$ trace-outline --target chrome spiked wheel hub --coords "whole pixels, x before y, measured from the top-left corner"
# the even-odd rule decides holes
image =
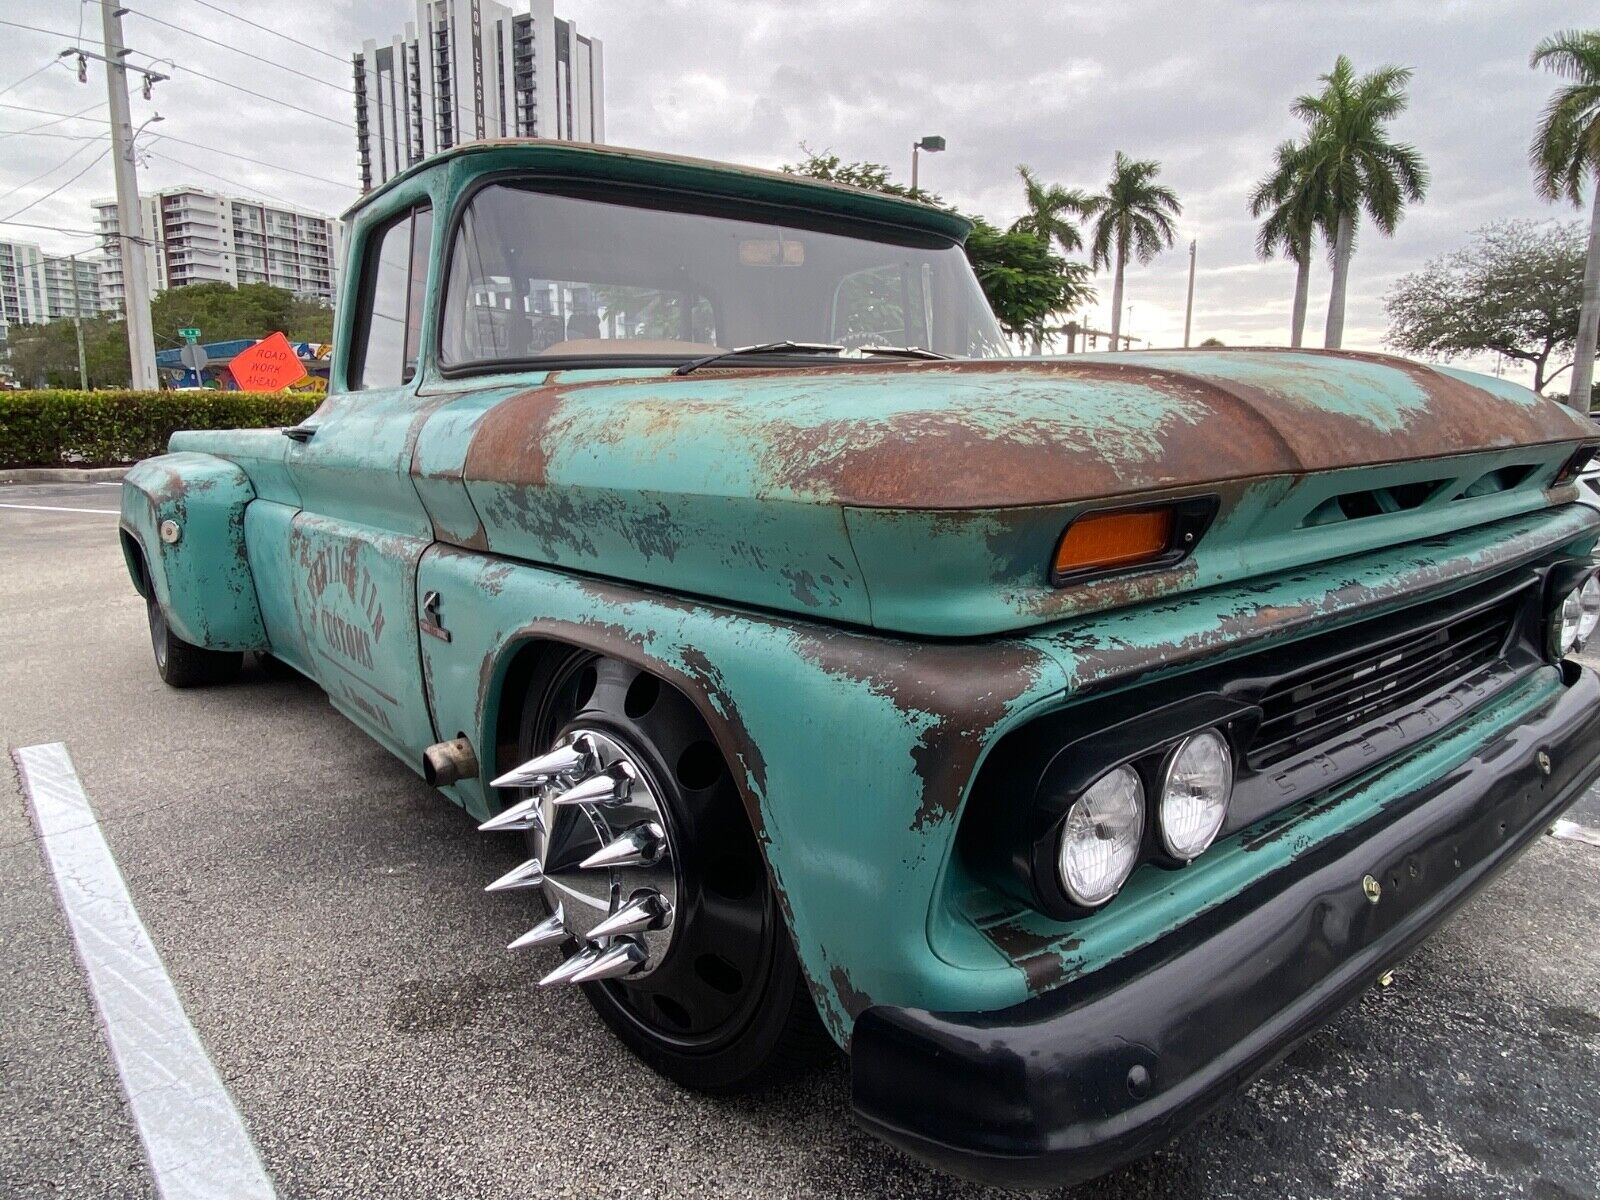
[[[532,788],[532,792],[480,826],[481,830],[528,832],[534,856],[488,886],[489,890],[539,887],[552,914],[513,942],[512,949],[558,944],[570,937],[579,941],[578,951],[540,981],[546,985],[647,977],[664,958],[672,941],[678,892],[678,869],[665,809],[646,772],[620,743],[601,731],[581,728],[568,731],[552,749],[492,781],[494,787]]]

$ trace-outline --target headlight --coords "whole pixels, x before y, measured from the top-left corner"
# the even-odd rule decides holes
[[[1591,575],[1579,592],[1580,615],[1578,621],[1577,644],[1580,648],[1588,641],[1600,624],[1600,575]]]
[[[1158,829],[1163,847],[1170,856],[1183,861],[1192,860],[1207,849],[1223,824],[1231,794],[1234,774],[1232,756],[1226,741],[1216,730],[1205,730],[1184,740],[1170,758],[1163,777],[1158,820]]]
[[[1101,777],[1071,806],[1064,822],[1058,854],[1058,869],[1062,885],[1072,901],[1085,907],[1096,907],[1111,899],[1126,880],[1138,858],[1142,835],[1145,791],[1139,776],[1131,767],[1121,766]]]

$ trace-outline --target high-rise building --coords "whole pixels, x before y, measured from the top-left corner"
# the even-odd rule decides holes
[[[336,297],[342,227],[336,219],[284,205],[225,195],[186,185],[141,196],[143,249],[153,292],[213,280],[232,284],[267,283],[332,306]],[[102,234],[105,256],[100,262],[101,303],[107,310],[121,311],[124,301],[122,266],[115,236],[120,231],[116,203],[110,199],[93,201],[96,229]]]
[[[504,137],[539,137],[591,142],[605,141],[602,42],[579,34],[575,23],[555,17],[553,0],[522,0],[525,13],[497,0],[417,0],[417,18],[385,44],[369,39],[353,58],[358,149],[363,191],[376,186],[433,153],[467,141]]]
[[[42,323],[76,315],[86,317],[96,315],[100,310],[97,264],[92,257],[76,258],[44,254],[36,244],[0,240],[0,346],[6,342],[11,325]]]

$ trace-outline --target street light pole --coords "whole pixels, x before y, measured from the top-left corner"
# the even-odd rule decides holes
[[[913,144],[913,150],[911,180],[911,189],[914,194],[919,191],[918,172],[918,152],[924,150],[931,153],[944,151],[946,147],[946,140],[943,136],[929,135],[922,138]]]
[[[1190,347],[1192,311],[1193,307],[1196,258],[1196,241],[1192,239],[1189,251],[1189,267],[1183,344],[1186,349]]]
[[[81,303],[77,256],[73,254],[68,256],[72,280],[73,310],[73,321],[75,330],[78,362],[79,384],[80,390],[87,391],[87,376],[85,347],[81,323]]]
[[[107,0],[100,0],[118,217],[120,253],[124,287],[124,313],[129,344],[132,388],[139,390],[155,390],[158,385],[146,259],[140,234],[142,223],[134,154],[134,140],[127,84],[126,48],[122,40],[121,17],[125,10],[115,7]]]

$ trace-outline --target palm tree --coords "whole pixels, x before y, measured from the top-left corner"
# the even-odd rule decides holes
[[[1149,263],[1162,249],[1171,247],[1177,234],[1171,218],[1181,215],[1182,207],[1173,190],[1155,182],[1160,166],[1154,160],[1129,160],[1120,150],[1116,155],[1112,173],[1104,193],[1090,197],[1086,215],[1096,217],[1091,249],[1091,264],[1096,268],[1114,266],[1111,326],[1111,347],[1117,349],[1123,307],[1124,273],[1130,253],[1142,263]]]
[[[1552,201],[1566,198],[1581,208],[1581,191],[1587,176],[1594,187],[1578,334],[1568,402],[1583,413],[1590,409],[1597,339],[1600,335],[1600,31],[1564,31],[1542,41],[1533,52],[1530,66],[1543,66],[1572,83],[1557,90],[1545,111],[1530,151],[1539,192]]]
[[[1412,146],[1390,142],[1385,124],[1405,110],[1408,101],[1405,89],[1411,70],[1387,65],[1357,78],[1349,58],[1340,54],[1332,71],[1320,77],[1325,87],[1319,95],[1301,96],[1292,110],[1311,126],[1306,148],[1308,169],[1325,181],[1328,216],[1334,232],[1332,273],[1325,345],[1337,349],[1342,343],[1348,276],[1357,223],[1363,210],[1384,235],[1392,235],[1407,202],[1422,203],[1428,182],[1428,172],[1419,153]]]
[[[1308,297],[1312,242],[1319,231],[1326,239],[1330,223],[1327,217],[1325,183],[1312,168],[1305,142],[1290,141],[1280,144],[1275,151],[1273,170],[1258,184],[1249,201],[1253,217],[1265,217],[1257,236],[1257,252],[1262,259],[1272,259],[1280,250],[1297,264],[1291,324],[1291,347],[1302,346]]]
[[[1082,234],[1073,218],[1088,213],[1089,197],[1078,189],[1067,189],[1058,184],[1042,184],[1027,165],[1020,165],[1017,170],[1024,183],[1027,211],[1011,225],[1010,232],[1029,234],[1047,243],[1058,245],[1064,253],[1082,249]],[[1039,356],[1043,349],[1044,333],[1042,323],[1031,330],[1032,353]]]

